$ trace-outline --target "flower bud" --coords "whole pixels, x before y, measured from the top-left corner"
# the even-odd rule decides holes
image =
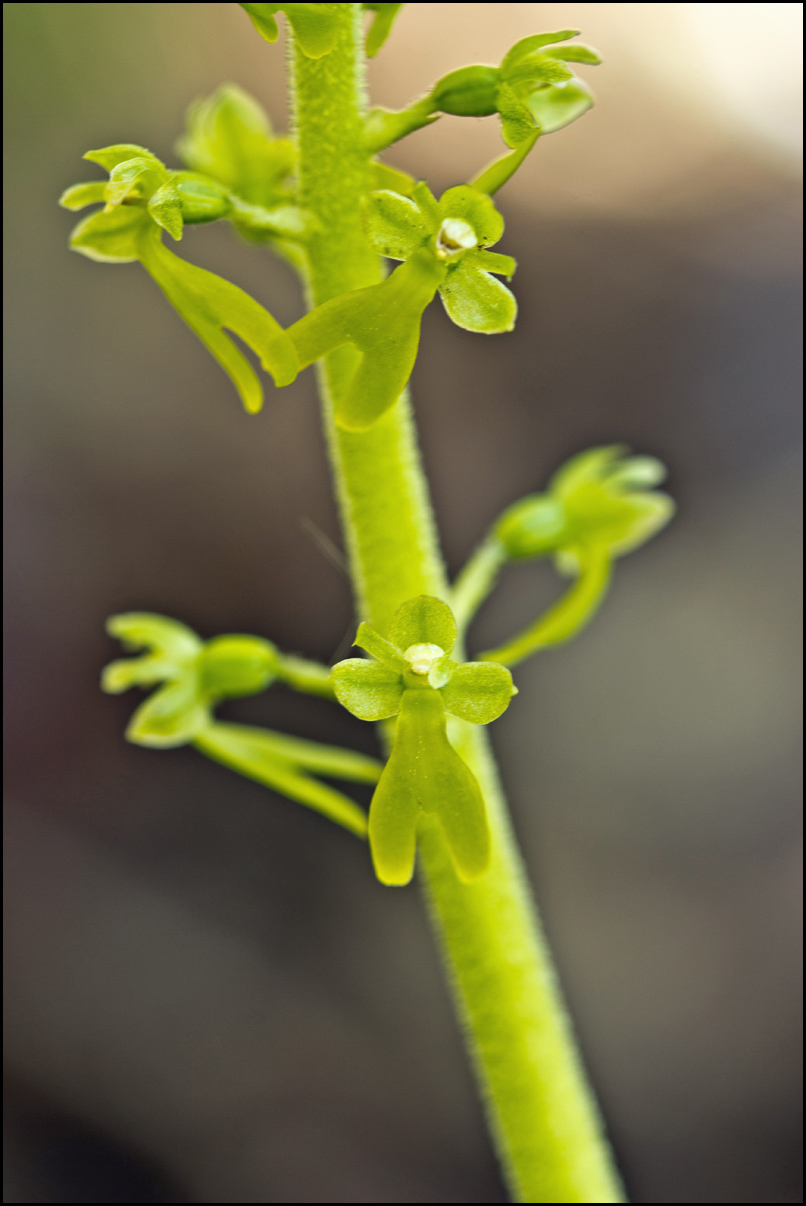
[[[233,635],[218,637],[207,643],[199,655],[198,666],[202,691],[213,697],[243,696],[260,692],[276,677],[278,662],[277,650],[271,643],[256,637]]]
[[[496,528],[496,535],[504,546],[509,557],[515,559],[545,556],[556,552],[567,539],[567,521],[565,508],[561,502],[546,494],[538,494],[527,497],[515,504],[504,513]]]
[[[183,221],[188,224],[208,222],[224,217],[229,213],[231,206],[228,190],[217,182],[189,173],[178,173],[173,176],[172,181],[180,202]]]
[[[499,68],[483,65],[472,65],[453,72],[439,80],[431,92],[431,98],[436,108],[447,114],[462,116],[488,116],[497,112],[497,92],[500,80]]]

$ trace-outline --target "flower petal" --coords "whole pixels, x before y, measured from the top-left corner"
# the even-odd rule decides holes
[[[70,210],[78,210],[90,204],[105,202],[106,181],[94,181],[74,185],[65,190],[59,199],[59,205]]]
[[[208,705],[201,695],[197,675],[192,670],[180,678],[151,695],[135,712],[126,731],[127,739],[136,744],[157,748],[171,748],[187,744],[210,723],[210,713]]]
[[[436,597],[421,595],[407,601],[400,606],[391,621],[388,638],[400,649],[404,651],[414,645],[429,644],[439,646],[445,653],[449,653],[456,642],[457,630],[453,615],[448,605]]]
[[[96,262],[109,263],[124,263],[136,261],[139,257],[139,237],[151,220],[142,206],[122,206],[109,213],[99,211],[83,219],[73,230],[70,237],[70,247]]]
[[[478,245],[485,247],[495,244],[502,237],[505,222],[489,196],[480,192],[468,185],[462,185],[448,189],[442,195],[439,202],[439,214],[441,221],[450,218],[459,218],[467,222],[476,233]]]
[[[359,626],[354,645],[361,647],[383,665],[398,674],[402,674],[409,669],[409,665],[399,649],[393,644],[381,636],[368,623],[362,622]]]
[[[587,86],[578,77],[563,83],[559,83],[539,89],[530,95],[526,103],[542,134],[549,134],[564,128],[586,113],[594,105],[594,98]]]
[[[493,662],[470,662],[458,666],[450,680],[440,691],[446,712],[474,724],[486,724],[498,718],[507,708],[513,694],[512,676],[504,666]]]
[[[511,331],[514,327],[517,311],[517,302],[508,288],[488,273],[482,270],[467,256],[450,271],[439,291],[445,309],[452,321],[461,328],[477,332],[490,334]]]
[[[407,197],[391,190],[380,190],[368,194],[361,202],[361,215],[364,232],[373,250],[392,259],[405,260],[426,241],[431,233],[431,226],[416,203]]]
[[[361,658],[340,661],[331,669],[331,679],[337,699],[349,711],[362,720],[377,721],[389,718],[398,713],[403,692],[403,686],[398,673],[378,663]]]
[[[173,619],[154,613],[133,612],[112,616],[107,620],[106,629],[109,634],[122,642],[125,648],[132,650],[151,648],[158,651],[177,663],[195,658],[203,647],[203,642],[189,627]]]

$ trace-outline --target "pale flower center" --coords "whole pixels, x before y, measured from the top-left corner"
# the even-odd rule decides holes
[[[436,253],[442,259],[447,259],[463,251],[476,247],[478,241],[475,231],[466,221],[456,218],[449,218],[444,220],[437,235],[436,242]]]
[[[424,643],[410,646],[404,653],[405,659],[410,663],[411,669],[415,674],[424,676],[428,675],[434,664],[444,656],[444,650],[437,645]]]

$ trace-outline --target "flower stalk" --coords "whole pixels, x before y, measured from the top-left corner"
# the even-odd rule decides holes
[[[178,152],[186,168],[173,171],[138,143],[117,144],[85,154],[110,176],[66,189],[60,204],[72,210],[103,204],[71,233],[71,248],[100,263],[140,263],[234,384],[248,413],[263,407],[262,381],[229,333],[247,343],[279,387],[316,364],[324,428],[359,621],[355,644],[370,656],[347,659],[328,669],[255,636],[226,634],[206,640],[177,620],[143,611],[114,616],[107,630],[138,656],[113,662],[102,674],[103,690],[154,689],[130,719],[126,738],[154,750],[186,745],[367,839],[376,876],[383,884],[404,886],[417,869],[502,1168],[514,1200],[533,1202],[622,1202],[621,1187],[581,1062],[519,854],[484,726],[498,718],[518,692],[507,667],[578,634],[604,601],[616,560],[651,538],[673,516],[673,500],[655,490],[666,472],[658,462],[615,445],[581,452],[555,474],[544,493],[521,498],[497,519],[452,587],[447,581],[407,391],[425,310],[437,295],[455,325],[488,336],[513,330],[518,304],[506,284],[517,268],[513,257],[489,250],[503,236],[504,222],[492,199],[539,141],[585,114],[594,98],[568,63],[597,64],[599,56],[569,29],[521,39],[497,66],[473,65],[451,72],[405,110],[366,109],[364,59],[380,52],[401,4],[243,4],[258,33],[270,43],[278,38],[277,12],[288,21],[294,138],[276,138],[259,104],[233,84],[193,104]],[[173,253],[163,239],[182,240],[184,226],[221,220],[291,263],[302,279],[309,311],[286,330],[244,290]],[[426,184],[375,158],[376,152],[441,115],[499,117],[506,153],[472,178],[435,197]],[[335,702],[367,722],[380,722],[386,760],[216,718],[219,702],[268,689],[273,682]],[[464,651],[466,629],[509,562],[548,557],[572,583],[556,604],[521,631],[473,661]],[[375,784],[369,815],[347,794],[322,779]],[[361,24],[365,9],[375,14],[365,41]],[[383,259],[402,261],[388,273]]]
[[[491,870],[472,884],[459,880],[439,826],[426,820],[420,828],[420,868],[429,907],[505,1174],[515,1200],[530,1202],[615,1202],[623,1200],[592,1093],[587,1085],[515,843],[492,756],[482,730],[456,720],[453,743],[476,776],[486,803],[492,849]],[[320,376],[324,419],[359,613],[383,633],[400,605],[418,593],[451,600],[406,396],[367,432],[346,432],[334,423],[332,399],[343,389],[355,352],[341,347],[327,358]],[[299,150],[300,204],[318,218],[323,232],[310,244],[310,298],[316,304],[380,279],[380,265],[363,236],[358,216],[370,160],[360,139],[365,91],[360,5],[339,5],[339,33],[331,53],[313,61],[298,47],[294,50],[293,99]]]

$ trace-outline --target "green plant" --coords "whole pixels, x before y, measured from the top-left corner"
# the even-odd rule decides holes
[[[405,885],[417,864],[502,1164],[515,1199],[536,1202],[620,1202],[621,1190],[579,1060],[518,854],[483,727],[504,712],[516,692],[509,669],[537,650],[569,640],[590,620],[606,593],[614,560],[644,543],[670,519],[674,504],[655,489],[665,474],[659,462],[615,446],[584,451],[559,470],[546,491],[515,503],[497,520],[453,586],[446,580],[405,390],[417,352],[422,313],[438,292],[450,319],[465,329],[491,335],[513,329],[516,299],[498,277],[512,278],[516,261],[488,249],[502,237],[504,222],[491,199],[539,140],[585,113],[593,99],[568,63],[596,64],[599,57],[567,30],[525,38],[495,67],[474,64],[450,74],[401,112],[364,108],[364,56],[380,51],[400,4],[243,4],[262,37],[277,39],[277,11],[291,24],[294,139],[275,138],[260,105],[232,84],[193,105],[178,150],[186,168],[172,171],[140,145],[122,144],[86,153],[110,178],[71,187],[60,200],[69,210],[104,203],[71,234],[72,248],[102,263],[139,261],[231,378],[248,412],[259,412],[264,395],[258,374],[226,332],[240,336],[280,387],[316,362],[326,431],[360,622],[355,643],[369,655],[325,667],[285,653],[259,637],[227,635],[205,642],[179,622],[145,612],[115,616],[107,628],[139,657],[114,662],[103,673],[104,690],[159,686],[134,714],[126,735],[137,744],[166,749],[184,744],[318,811],[368,841],[379,880]],[[162,239],[181,240],[184,225],[229,220],[242,237],[289,260],[303,281],[310,311],[286,331],[243,290],[173,254]],[[361,719],[380,723],[385,760],[215,719],[217,701],[262,691],[276,680],[339,703]],[[376,158],[392,143],[442,115],[499,116],[506,152],[472,179],[435,198],[427,186]],[[467,628],[506,563],[549,556],[572,583],[558,603],[501,647],[464,661]],[[377,783],[369,814],[322,778]],[[365,46],[361,10],[374,11]],[[402,262],[386,275],[383,257]]]

